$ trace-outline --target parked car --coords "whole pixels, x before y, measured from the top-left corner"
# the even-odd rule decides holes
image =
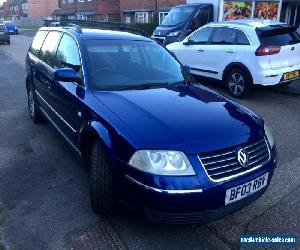
[[[295,27],[275,21],[253,19],[255,20],[242,20],[225,22],[213,23],[207,25],[193,33],[183,41],[171,44],[166,47],[174,53],[181,63],[190,67],[192,74],[221,80],[226,84],[231,95],[238,98],[242,98],[253,85],[261,85],[268,86],[281,84],[294,81],[300,77],[300,38]]]
[[[255,0],[251,1],[247,0],[231,1],[225,0],[186,0],[186,4],[183,4],[173,7],[158,27],[154,30],[152,38],[165,45],[175,42],[181,41],[193,32],[206,24],[213,21],[217,21],[243,19],[248,19],[255,17],[265,19],[270,19],[279,21],[280,17],[280,7],[282,4],[282,0],[275,0],[271,2],[261,3],[261,0]]]
[[[4,21],[3,23],[5,26],[7,30],[10,34],[18,35],[18,29],[16,25],[11,21]]]
[[[33,122],[39,122],[46,118],[89,167],[92,207],[97,214],[107,215],[113,212],[118,201],[142,212],[151,220],[169,223],[186,223],[211,220],[232,212],[255,200],[265,192],[271,180],[276,163],[276,148],[270,131],[262,119],[247,108],[235,103],[197,83],[174,57],[162,46],[148,38],[126,32],[83,29],[77,27],[41,28],[35,37],[26,58],[26,82],[29,113]]]
[[[0,42],[1,44],[5,44],[9,45],[10,43],[10,36],[7,30],[6,31],[6,27],[2,24],[0,24]]]

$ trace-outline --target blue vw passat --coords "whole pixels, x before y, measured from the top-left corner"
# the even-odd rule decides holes
[[[141,212],[154,221],[170,223],[185,223],[204,222],[216,219],[242,207],[256,199],[265,192],[271,180],[276,163],[276,152],[273,137],[261,118],[246,108],[196,83],[180,64],[166,49],[148,38],[124,32],[95,30],[70,27],[59,28],[43,28],[39,30],[31,46],[26,59],[26,83],[30,116],[34,122],[39,122],[46,118],[83,160],[90,170],[91,194],[92,207],[97,214],[106,215],[113,213],[117,203],[123,203]]]

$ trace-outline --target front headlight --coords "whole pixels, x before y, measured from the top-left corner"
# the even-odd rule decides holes
[[[161,150],[163,151],[155,150],[141,150],[134,153],[129,162],[130,165],[142,171],[158,175],[182,176],[188,176],[195,175],[194,170],[184,153],[176,151],[169,151]]]
[[[269,143],[271,147],[272,148],[273,148],[275,143],[274,140],[274,139],[270,130],[266,124],[265,123],[264,128],[265,134]]]
[[[172,37],[177,36],[182,32],[178,31],[172,31],[174,32],[169,32],[171,33],[167,34],[168,37]]]

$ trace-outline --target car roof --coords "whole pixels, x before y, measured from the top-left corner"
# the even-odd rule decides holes
[[[189,4],[182,4],[174,6],[174,8],[183,7],[194,6],[198,7],[196,6],[211,6],[214,4],[206,3],[191,3]]]
[[[240,26],[256,28],[261,28],[269,26],[284,25],[285,25],[284,23],[277,21],[265,19],[243,19],[239,20],[226,21],[218,22],[214,22],[207,25],[217,26],[220,25],[235,27],[242,27]]]
[[[126,40],[147,41],[152,41],[151,39],[140,35],[138,35],[124,31],[103,30],[99,29],[91,29],[85,28],[81,29],[79,26],[80,31],[75,27],[45,27],[40,29],[40,30],[49,31],[63,31],[71,34],[76,37],[79,37],[84,40]]]

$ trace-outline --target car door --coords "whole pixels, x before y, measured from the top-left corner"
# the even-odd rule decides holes
[[[237,49],[237,40],[236,31],[234,28],[224,27],[216,27],[213,33],[212,38],[210,44],[204,47],[201,47],[205,52],[206,57],[205,62],[205,66],[203,69],[205,70],[204,75],[208,77],[212,77],[221,80],[226,66],[235,61]]]
[[[56,118],[55,113],[51,104],[50,96],[51,92],[50,86],[52,77],[53,77],[53,72],[52,63],[55,56],[56,49],[60,40],[61,36],[61,32],[55,31],[50,31],[47,35],[38,54],[38,58],[34,63],[33,74],[35,79],[34,84],[36,91],[37,96],[41,105],[43,109],[50,118],[55,120]]]
[[[174,47],[174,51],[171,44],[170,48],[175,54],[178,59],[182,64],[190,67],[192,73],[198,75],[202,75],[207,71],[206,61],[208,56],[207,51],[207,46],[209,45],[211,36],[213,31],[213,27],[205,27],[195,32],[188,38],[177,47]]]
[[[67,138],[75,147],[78,146],[77,133],[80,129],[83,121],[82,114],[83,116],[83,102],[85,91],[83,80],[81,84],[73,82],[63,82],[52,79],[50,89],[51,87],[51,103],[55,109],[60,119],[59,123],[63,133]],[[82,68],[80,54],[78,46],[76,40],[70,35],[65,33],[62,38],[58,47],[53,65],[54,69],[71,68],[75,70],[80,78],[83,79],[82,72]]]

